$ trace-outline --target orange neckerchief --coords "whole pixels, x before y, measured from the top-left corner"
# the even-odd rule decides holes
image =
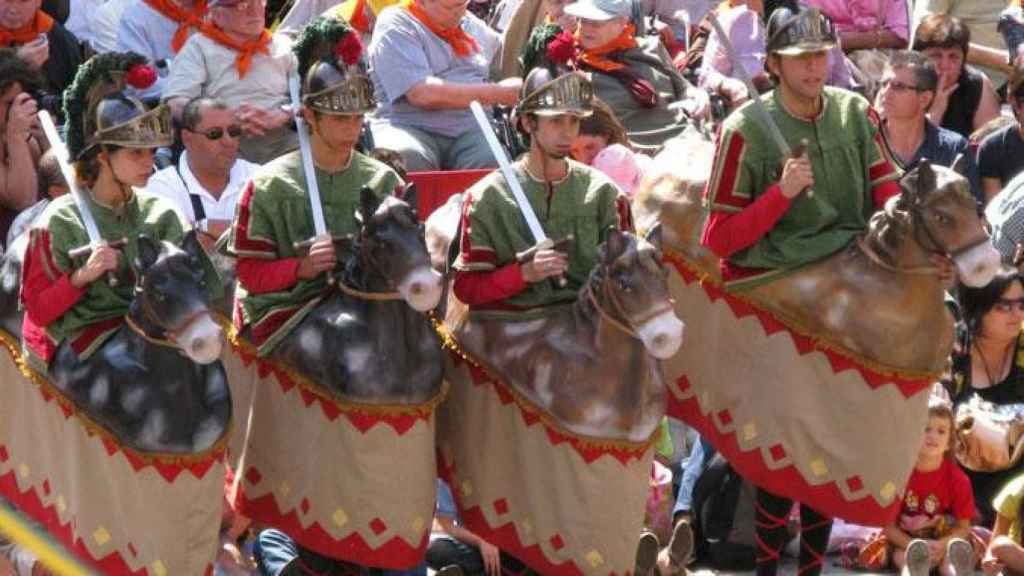
[[[23,27],[16,30],[9,30],[0,28],[0,47],[5,47],[25,44],[34,40],[41,34],[47,34],[52,28],[55,22],[52,18],[38,9],[34,18],[30,23]]]
[[[596,69],[606,72],[622,69],[626,65],[611,60],[605,56],[609,54],[637,47],[638,45],[634,35],[635,29],[634,24],[627,24],[619,36],[602,46],[591,50],[581,50],[580,62]],[[579,46],[579,31],[574,35]]]
[[[172,39],[171,48],[174,53],[178,53],[185,43],[192,28],[200,30],[206,25],[204,19],[208,11],[206,0],[196,0],[193,10],[185,10],[172,0],[143,0],[146,4],[170,20],[179,25]]]
[[[244,77],[250,68],[253,57],[256,53],[269,54],[269,45],[272,39],[271,35],[267,30],[263,31],[258,39],[244,43],[240,43],[229,36],[217,26],[212,24],[199,28],[202,33],[214,41],[239,53],[236,59],[236,66],[240,80]]]
[[[400,6],[408,11],[433,33],[447,42],[452,48],[457,57],[466,57],[481,50],[479,45],[474,38],[457,26],[450,29],[443,29],[439,26],[416,4],[416,0],[402,0]]]
[[[359,32],[363,34],[369,34],[371,31],[371,23],[365,12],[367,3],[366,0],[347,0],[328,11],[332,16],[339,17],[346,21]]]

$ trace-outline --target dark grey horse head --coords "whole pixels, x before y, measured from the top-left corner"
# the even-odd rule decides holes
[[[661,229],[659,223],[643,239],[611,227],[607,232],[606,241],[600,250],[601,260],[595,271],[590,288],[597,304],[603,310],[634,331],[652,356],[662,359],[670,357],[677,351],[682,341],[683,323],[676,317],[667,284],[668,271],[661,262]]]
[[[398,291],[406,302],[417,311],[425,312],[436,307],[443,291],[443,277],[432,268],[424,237],[424,227],[417,219],[414,207],[416,202],[414,194],[407,193],[402,199],[392,196],[379,199],[369,187],[361,189],[360,206],[355,218],[361,225],[352,250],[353,260],[347,268],[348,276],[367,289],[385,289]]]
[[[211,317],[207,300],[207,282],[217,280],[206,278],[206,270],[201,261],[203,250],[194,230],[187,233],[180,249],[167,242],[157,242],[144,235],[138,238],[138,255],[134,264],[140,275],[131,312],[132,317],[139,320],[149,330],[155,330],[162,337],[172,341],[191,359],[200,364],[209,364],[219,357],[223,341],[220,327]]]

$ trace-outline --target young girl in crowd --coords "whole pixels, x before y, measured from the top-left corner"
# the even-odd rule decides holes
[[[992,536],[982,564],[983,571],[989,575],[1004,574],[1015,575],[1024,573],[1024,548],[1021,544],[1022,540],[1021,519],[1021,507],[1024,502],[1024,474],[1009,482],[997,495],[993,503],[997,513]]]
[[[880,538],[868,545],[860,555],[859,562],[863,567],[876,569],[885,567],[890,556],[894,565],[905,575],[925,576],[937,568],[942,576],[972,574],[975,563],[975,551],[968,541],[971,537],[971,519],[974,513],[974,500],[969,479],[952,457],[953,412],[950,403],[940,398],[933,398],[930,402],[924,438],[915,466],[904,493],[901,511],[897,522],[885,528]]]

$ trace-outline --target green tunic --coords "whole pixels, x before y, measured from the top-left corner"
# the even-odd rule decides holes
[[[302,257],[305,253],[295,248],[295,244],[315,237],[312,214],[300,152],[296,151],[280,157],[260,169],[240,199],[230,239],[229,250],[242,259],[276,260]],[[284,290],[257,294],[249,292],[240,281],[236,289],[236,301],[240,304],[241,318],[236,318],[237,327],[251,326],[253,338],[261,356],[269,354],[285,335],[289,333],[322,298],[327,288],[324,274],[308,280],[299,279],[297,283]],[[390,195],[403,184],[398,175],[384,164],[354,151],[349,166],[337,172],[331,173],[317,168],[316,173],[325,221],[329,232],[336,237],[356,234],[359,230],[356,214],[362,186],[370,186],[379,199]],[[346,256],[338,254],[339,262]]]
[[[572,234],[573,240],[567,248],[569,259],[565,288],[559,288],[552,282],[530,283],[525,290],[501,302],[497,308],[526,309],[574,301],[598,258],[598,246],[604,242],[609,227],[632,230],[628,200],[611,181],[598,171],[570,159],[567,177],[555,184],[550,195],[545,183],[537,180],[527,173],[523,161],[512,166],[546,235],[556,242]],[[495,171],[471,187],[466,194],[460,254],[454,268],[463,271],[491,271],[516,261],[516,255],[529,249],[536,244],[510,190],[500,172]]]
[[[868,221],[874,210],[872,191],[879,184],[900,177],[879,134],[878,119],[866,100],[858,94],[828,86],[824,90],[822,111],[815,121],[800,120],[785,109],[776,89],[760,98],[790,145],[796,147],[803,138],[809,140],[809,152],[815,183],[813,197],[803,194],[796,197],[772,229],[753,245],[737,252],[729,258],[730,264],[749,269],[768,270],[766,274],[730,284],[734,288],[750,285],[831,255],[844,247],[857,235],[866,230]],[[768,129],[755,113],[750,102],[725,119],[720,133],[717,152],[707,190],[707,201],[712,211],[739,212],[779,181],[784,160]]]
[[[90,283],[81,297],[69,310],[45,327],[47,335],[56,346],[68,338],[74,340],[90,325],[125,315],[133,298],[134,286],[138,271],[133,268],[138,252],[138,237],[143,234],[154,240],[162,240],[180,246],[188,227],[184,219],[168,200],[142,192],[136,192],[121,210],[116,211],[93,200],[87,190],[83,192],[101,236],[110,243],[123,238],[128,242],[121,250],[122,257],[116,274],[120,281],[115,288],[101,280]],[[64,274],[70,274],[84,264],[84,259],[72,260],[67,251],[89,244],[89,239],[73,197],[69,194],[56,199],[48,205],[32,228],[26,259],[39,258],[38,262],[26,262],[26,266],[41,266],[48,277],[54,282]],[[211,299],[219,296],[223,289],[218,274],[205,254],[201,255],[208,277],[214,280],[207,283]],[[97,349],[115,330],[110,330],[90,342],[79,356],[84,359]]]

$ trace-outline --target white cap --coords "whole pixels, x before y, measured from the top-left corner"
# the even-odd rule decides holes
[[[619,17],[628,18],[631,16],[632,8],[630,0],[578,0],[564,8],[565,13],[581,19],[599,21],[605,21]]]

